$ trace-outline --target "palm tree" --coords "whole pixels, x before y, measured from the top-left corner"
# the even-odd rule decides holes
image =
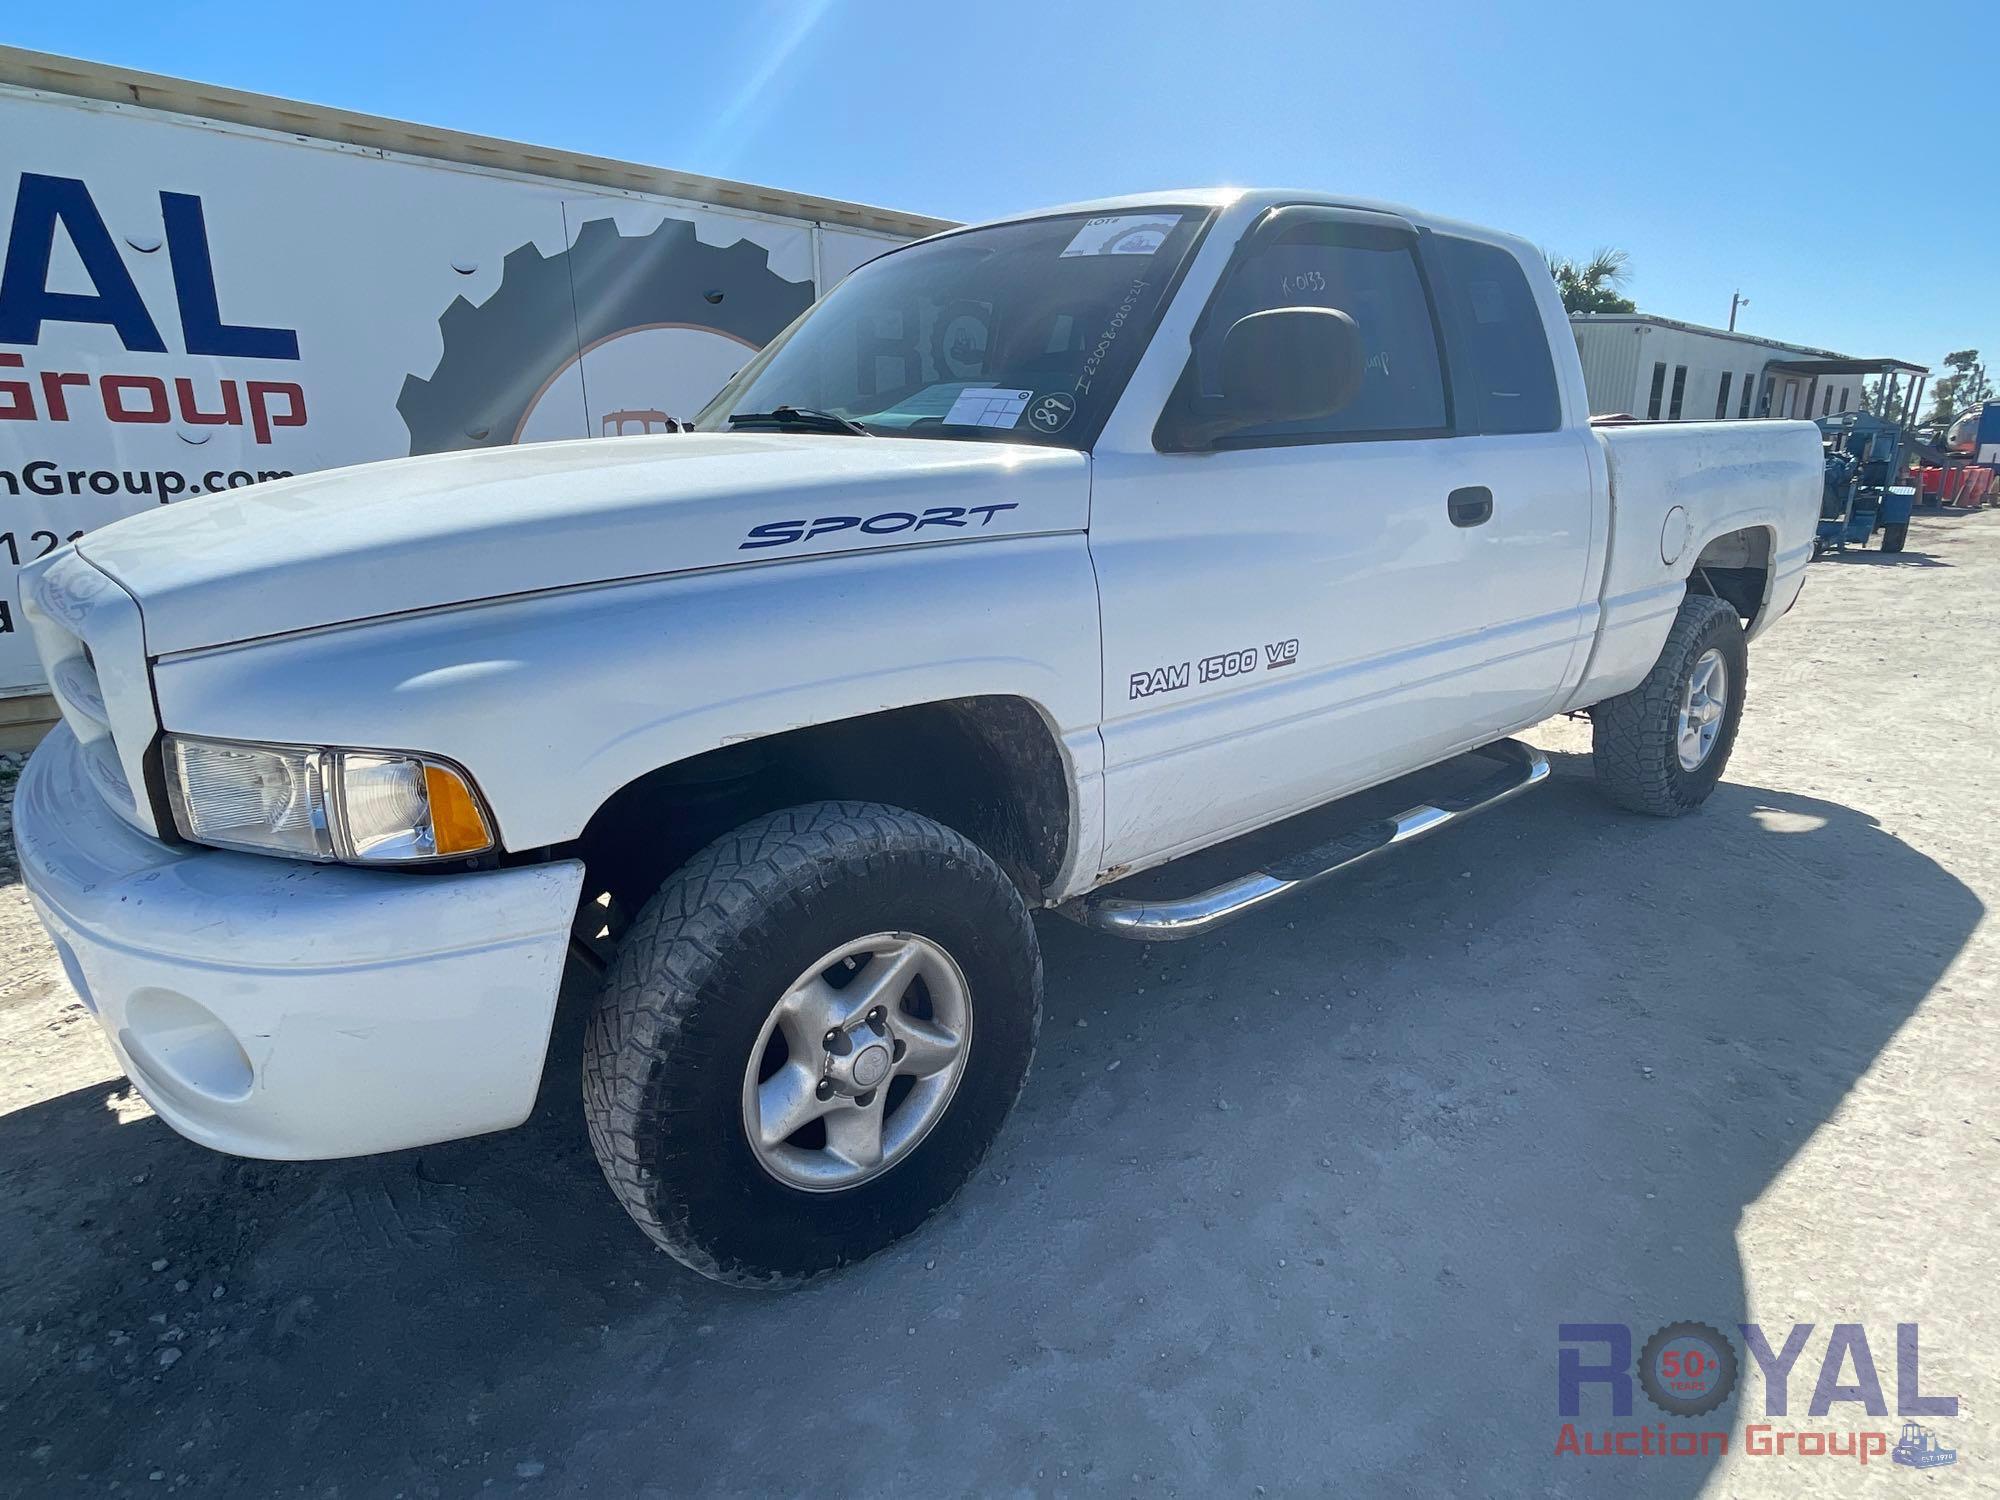
[[[1551,272],[1555,279],[1566,311],[1573,313],[1629,313],[1637,310],[1634,301],[1616,294],[1615,289],[1626,282],[1630,275],[1629,257],[1625,251],[1600,247],[1582,263],[1544,252]]]

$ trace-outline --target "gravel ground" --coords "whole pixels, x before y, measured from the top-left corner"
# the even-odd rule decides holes
[[[539,1113],[515,1133],[367,1161],[287,1166],[225,1159],[173,1137],[126,1086],[35,929],[4,843],[10,776],[0,780],[0,1491],[365,1495],[766,1493],[1826,1495],[1918,1484],[1992,1493],[2000,1459],[1996,1082],[2000,788],[1989,741],[2000,723],[2000,515],[1920,518],[1900,559],[1868,554],[1815,566],[1800,608],[1753,651],[1751,704],[1728,780],[1700,816],[1665,824],[1607,811],[1589,789],[1586,726],[1556,721],[1533,736],[1558,755],[1551,786],[1390,862],[1200,943],[1153,950],[1044,921],[1049,1001],[1036,1075],[988,1167],[940,1221],[879,1259],[789,1297],[729,1293],[651,1251],[615,1208],[585,1147],[575,1097],[576,1027],[563,1026]],[[1815,1327],[1791,1384],[1790,1430],[1897,1429],[1894,1323],[1921,1324],[1923,1391],[1961,1396],[1956,1417],[1925,1418],[1960,1461],[1920,1477],[1881,1462],[1744,1455],[1743,1423],[1764,1421],[1765,1382],[1747,1367],[1739,1399],[1698,1424],[1586,1406],[1584,1426],[1730,1427],[1727,1459],[1558,1457],[1557,1325],[1576,1320],[1630,1323],[1638,1337],[1680,1318]],[[1864,1324],[1892,1411],[1803,1415],[1833,1323]]]

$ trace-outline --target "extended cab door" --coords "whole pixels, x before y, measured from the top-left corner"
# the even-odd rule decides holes
[[[1565,424],[1544,320],[1517,249],[1423,231],[1392,215],[1303,206],[1273,209],[1245,235],[1184,345],[1184,367],[1151,434],[1115,424],[1095,450],[1091,547],[1100,589],[1105,660],[1106,868],[1150,864],[1423,765],[1537,720],[1550,710],[1586,621],[1585,580],[1595,508],[1583,427]],[[1331,416],[1234,432],[1206,451],[1185,451],[1182,410],[1217,394],[1221,341],[1237,317],[1288,304],[1339,308],[1357,321],[1368,359],[1359,395]]]

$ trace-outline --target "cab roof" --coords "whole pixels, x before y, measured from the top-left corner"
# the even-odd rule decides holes
[[[1481,226],[1426,213],[1401,203],[1312,189],[1216,187],[1212,186],[1120,195],[1027,210],[963,225],[962,230],[1035,218],[1081,213],[1096,216],[1142,211],[1169,205],[1188,205],[1219,210],[1240,209],[1252,216],[1272,206],[1310,204],[1393,215],[1430,230],[1525,248],[1539,259],[1539,252],[1519,236]]]

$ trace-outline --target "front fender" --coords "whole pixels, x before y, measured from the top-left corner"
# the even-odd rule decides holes
[[[171,731],[228,738],[421,750],[447,756],[470,771],[492,808],[504,846],[515,851],[573,840],[612,792],[650,771],[730,743],[902,706],[976,695],[1014,695],[1036,704],[1057,734],[1070,768],[1079,862],[1094,858],[1101,756],[1095,729],[1100,707],[1096,594],[1083,533],[913,547],[747,566],[512,598],[169,657],[155,668],[162,724]]]

